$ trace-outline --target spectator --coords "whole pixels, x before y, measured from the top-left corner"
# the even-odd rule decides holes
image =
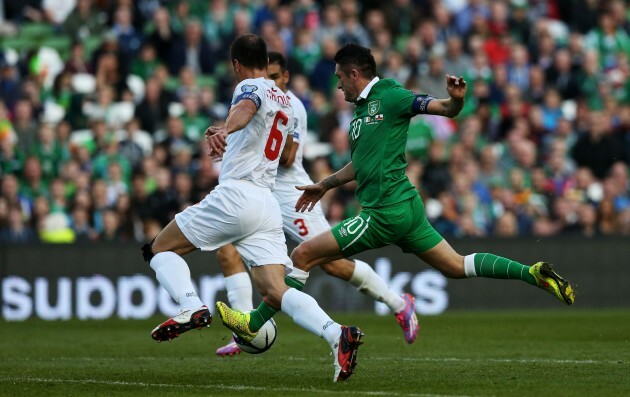
[[[53,179],[50,184],[50,190],[49,205],[51,213],[60,213],[65,214],[69,206],[68,205],[66,196],[64,182],[60,179]]]
[[[114,210],[119,220],[119,226],[118,230],[120,238],[127,241],[135,239],[141,241],[143,236],[136,236],[136,217],[133,212],[129,195],[125,193],[119,195],[114,206]]]
[[[13,128],[16,134],[20,150],[24,152],[28,152],[36,142],[38,134],[38,125],[36,121],[33,107],[31,103],[28,99],[21,99],[16,102],[13,121]]]
[[[333,59],[338,49],[337,41],[333,40],[327,40],[322,43],[322,58],[316,63],[310,76],[310,83],[312,88],[322,91],[328,96],[335,85],[334,77],[335,69],[335,63]]]
[[[181,118],[185,132],[185,136],[192,142],[199,142],[204,136],[205,130],[210,126],[211,120],[204,114],[200,113],[200,109],[199,96],[192,94],[186,94],[183,98],[184,113]]]
[[[32,228],[27,225],[24,221],[22,212],[19,207],[10,207],[8,211],[8,223],[4,228],[0,229],[0,241],[4,243],[24,243],[33,242],[38,240],[37,235]]]
[[[457,36],[450,36],[446,42],[446,53],[444,61],[444,69],[450,74],[458,76],[464,76],[473,63],[471,57],[463,52],[463,43],[461,37]],[[408,80],[398,80],[403,82]]]
[[[70,13],[63,23],[63,29],[66,35],[73,37],[76,40],[84,40],[92,36],[97,36],[103,32],[104,16],[100,16],[97,11],[92,8],[92,0],[76,0],[76,6]],[[73,2],[66,2],[71,4]]]
[[[99,241],[111,242],[115,242],[124,240],[121,236],[119,226],[120,221],[118,215],[115,211],[111,210],[105,210],[102,215],[103,219],[103,229],[99,236]]]
[[[510,61],[508,69],[508,81],[512,84],[516,85],[521,91],[525,91],[529,87],[530,69],[528,59],[528,54],[524,45],[515,45],[511,51]]]
[[[600,14],[598,27],[593,29],[586,35],[585,44],[587,48],[596,50],[600,55],[601,65],[605,68],[611,68],[617,65],[617,53],[630,53],[630,38],[627,32],[617,25],[614,15],[607,12]]]
[[[599,203],[598,214],[598,221],[597,228],[602,234],[607,235],[612,235],[616,234],[620,232],[619,223],[619,217],[612,199],[604,199]]]
[[[130,72],[135,75],[140,76],[143,80],[147,80],[151,76],[155,74],[155,71],[159,63],[156,52],[155,47],[151,43],[147,42],[140,47],[140,53],[137,59],[132,62]]]
[[[507,212],[499,217],[495,226],[494,235],[498,237],[504,237],[502,238],[511,237],[518,237],[518,226],[516,217],[512,212]]]
[[[448,171],[448,165],[446,161],[446,157],[444,144],[436,140],[429,148],[428,160],[423,174],[422,185],[427,193],[432,197],[437,197],[442,192],[446,190],[451,180],[451,177]]]
[[[149,207],[151,210],[152,218],[157,219],[164,228],[172,219],[174,215],[179,209],[177,201],[177,195],[171,184],[171,174],[167,168],[161,168],[157,170],[156,179],[156,190],[149,196],[148,201]]]
[[[98,235],[94,230],[89,224],[89,215],[87,211],[83,208],[77,207],[72,211],[71,222],[71,226],[74,233],[76,237],[76,242],[88,242],[93,241],[97,239]]]
[[[131,165],[123,155],[119,152],[119,142],[112,134],[108,134],[106,138],[106,143],[102,152],[98,155],[96,157],[93,162],[93,176],[100,179],[107,179],[110,164],[117,164],[120,168],[123,180],[129,180],[131,175]]]
[[[340,7],[335,3],[327,3],[324,8],[323,14],[322,23],[316,34],[316,39],[318,42],[322,42],[327,39],[338,41],[343,32],[342,16]]]
[[[443,55],[439,50],[435,50],[429,55],[428,68],[425,73],[420,76],[417,83],[423,93],[436,97],[442,98],[447,96],[445,88],[445,76],[446,72],[444,68],[444,60]]]
[[[335,172],[339,170],[351,161],[350,152],[349,142],[348,137],[348,133],[343,130],[337,127],[331,135],[332,151],[328,157],[329,162],[333,171]]]
[[[579,82],[574,71],[569,51],[565,49],[561,49],[556,52],[555,55],[554,65],[547,69],[547,83],[558,91],[563,99],[575,99],[579,94]]]
[[[615,160],[620,158],[619,149],[615,144],[609,133],[609,127],[607,117],[600,112],[591,112],[589,116],[589,130],[579,138],[572,150],[572,155],[578,166],[583,166],[587,167],[599,178],[605,177]]]
[[[128,65],[130,60],[136,55],[140,48],[142,40],[141,33],[137,32],[132,23],[132,10],[127,6],[120,6],[115,10],[114,21],[112,32],[119,44],[120,53],[126,64]]]
[[[4,100],[4,105],[11,110],[20,97],[21,88],[20,87],[21,82],[20,76],[16,67],[8,62],[3,53],[0,57],[0,99]]]
[[[9,137],[0,140],[0,174],[14,174],[16,175],[21,173],[24,162],[24,153],[18,149]]]
[[[293,55],[299,64],[301,69],[307,74],[311,74],[317,61],[321,56],[322,53],[319,45],[315,41],[313,32],[307,29],[300,29],[296,35],[296,44],[293,51]]]
[[[406,36],[410,35],[414,32],[416,23],[421,19],[419,9],[415,7],[412,1],[408,0],[396,0],[391,2],[387,2],[384,10],[387,21],[387,25],[391,30],[393,36]]]
[[[597,219],[597,214],[596,210],[592,205],[588,204],[580,204],[578,212],[578,222],[581,228],[580,233],[583,237],[592,237],[599,234]]]
[[[148,132],[153,135],[161,126],[166,120],[168,113],[168,107],[170,100],[168,94],[164,92],[158,79],[153,76],[146,81],[146,89],[144,98],[135,109],[135,117],[139,119],[141,129]]]
[[[25,162],[23,174],[23,182],[20,188],[20,195],[31,203],[33,203],[38,196],[45,196],[48,192],[48,186],[46,182],[43,178],[40,160],[36,157],[28,157]]]
[[[184,37],[174,40],[170,51],[168,60],[169,70],[171,74],[177,75],[184,66],[190,67],[194,74],[210,74],[214,72],[215,66],[215,60],[209,44],[202,34],[201,25],[198,21],[192,20],[186,23]]]
[[[170,17],[168,11],[164,8],[158,8],[154,13],[152,26],[148,28],[153,32],[147,37],[147,42],[151,43],[154,47],[158,58],[162,63],[166,63],[169,61],[170,57],[171,48],[174,42],[179,40],[180,36],[174,32],[170,23]]]

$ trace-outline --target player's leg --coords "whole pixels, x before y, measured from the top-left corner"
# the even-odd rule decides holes
[[[236,309],[244,312],[253,310],[252,297],[252,286],[250,278],[245,268],[240,255],[236,249],[232,244],[227,244],[217,250],[217,259],[224,277],[225,284],[228,300],[231,306]],[[232,356],[240,353],[241,350],[232,338],[229,343],[216,349],[216,354],[220,356]]]
[[[342,279],[349,282],[356,287],[358,291],[372,298],[377,301],[385,303],[394,314],[396,320],[403,331],[407,343],[414,343],[419,331],[419,325],[415,309],[415,300],[414,296],[408,293],[399,295],[388,287],[384,280],[365,262],[358,260],[350,260],[345,258],[322,265],[321,268],[328,274]]]
[[[361,292],[381,302],[385,302],[395,314],[405,309],[406,303],[405,299],[389,289],[384,280],[365,262],[358,260],[341,259],[335,260],[323,263],[321,267],[327,274],[337,277],[352,284]],[[299,193],[294,201],[281,205],[285,233],[300,244],[310,240],[323,233],[330,231],[330,227],[318,203],[311,212],[301,213],[294,210],[294,202],[299,197]],[[314,241],[315,249],[302,246],[297,249],[294,255],[308,255],[302,251],[307,250],[312,253],[321,253],[321,245],[332,244],[331,256],[343,255],[338,249],[338,244],[332,242],[329,236],[320,242]],[[305,271],[311,270],[299,267],[301,263],[299,259],[296,266]],[[295,287],[297,288],[307,280],[303,279]],[[287,275],[290,278],[295,278],[295,273]]]
[[[547,262],[538,262],[532,266],[528,266],[513,260],[490,253],[474,253],[464,257],[456,253],[446,241],[442,240],[438,245],[418,255],[423,260],[446,276],[451,278],[480,277],[500,279],[517,279],[546,290],[560,300],[570,305],[574,302],[575,295],[573,286],[567,281],[557,274]]]
[[[414,297],[409,294],[399,295],[390,289],[382,278],[365,262],[358,260],[351,260],[343,258],[322,264],[321,268],[328,274],[339,278],[352,284],[361,292],[380,302],[384,302],[393,312],[397,321],[402,328],[408,343],[414,343],[418,330],[418,323],[415,311]],[[281,206],[285,233],[294,240],[301,243],[307,241],[320,234],[329,231],[330,227],[319,205],[316,205],[313,211],[305,213],[295,212],[293,205]],[[286,277],[296,289],[301,289],[306,281],[307,274],[295,271]],[[302,275],[302,280],[296,280],[298,275]]]
[[[395,314],[405,309],[406,303],[405,299],[390,289],[382,278],[366,263],[362,261],[343,258],[321,265],[321,267],[327,274],[341,279],[350,283],[356,287],[358,291],[378,301],[386,304]]]
[[[411,208],[410,215],[413,220],[422,219],[418,226],[410,232],[407,239],[398,244],[406,252],[412,252],[447,277],[452,278],[479,277],[502,279],[516,279],[544,289],[565,303],[572,304],[574,300],[574,289],[569,282],[565,280],[552,270],[551,266],[544,262],[539,262],[532,266],[525,265],[511,259],[488,253],[475,253],[465,256],[459,254],[437,233],[424,216],[424,209],[419,199]]]
[[[187,264],[181,256],[194,250],[195,246],[187,239],[174,219],[161,231],[152,243],[145,245],[142,249],[144,258],[156,273],[156,277],[159,282],[180,306],[181,310],[179,314],[157,326],[151,333],[153,340],[160,341],[170,340],[191,329],[210,325],[211,317],[209,310],[200,300],[190,278],[190,271]]]
[[[295,323],[327,341],[333,351],[334,357],[334,381],[346,380],[351,376],[356,365],[356,355],[358,347],[362,342],[363,334],[359,328],[343,326],[335,322],[326,314],[312,297],[293,288],[289,288],[284,281],[285,265],[265,265],[263,266],[252,266],[251,271],[253,280],[267,305],[277,311],[281,310],[291,317]],[[221,302],[217,302],[217,312],[222,319],[225,325],[240,337],[248,341],[253,339],[257,334],[250,328],[255,316],[253,312],[245,313],[232,310]]]
[[[350,377],[356,364],[356,353],[363,335],[357,327],[344,327],[334,322],[319,306],[313,298],[293,288],[289,288],[285,282],[285,274],[291,262],[287,255],[281,225],[276,228],[264,229],[257,233],[235,243],[235,246],[243,256],[251,270],[252,278],[262,296],[267,312],[256,310],[246,313],[234,310],[221,302],[217,302],[217,312],[226,326],[242,338],[248,341],[254,338],[261,326],[278,310],[284,311],[299,325],[326,340],[334,351],[335,381],[344,380]]]
[[[217,250],[217,259],[220,267],[223,274],[229,303],[232,307],[242,311],[249,311],[253,309],[252,298],[252,286],[250,278],[245,268],[240,254],[232,244],[227,244]]]

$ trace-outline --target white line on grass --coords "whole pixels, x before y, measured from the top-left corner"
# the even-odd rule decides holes
[[[239,385],[228,385],[220,384],[212,385],[153,383],[103,380],[95,379],[72,379],[50,378],[26,377],[2,377],[0,380],[4,382],[43,383],[61,383],[87,385],[129,386],[136,387],[171,388],[179,388],[221,390],[229,390],[240,391],[249,390],[263,392],[274,392],[311,393],[330,394],[384,396],[415,397],[466,397],[468,396],[454,395],[422,394],[412,393],[411,394],[386,391],[363,391],[341,390],[340,391],[310,388],[267,387],[263,387]]]
[[[584,359],[580,360],[574,359],[562,359],[528,358],[516,359],[504,358],[468,358],[446,357],[366,357],[365,361],[399,361],[422,362],[491,362],[514,363],[564,364],[592,364],[596,365],[603,364],[616,364],[623,360],[602,360]],[[105,361],[109,360],[118,361],[126,357],[78,357],[60,356],[62,357],[38,358],[24,358],[23,361]],[[315,360],[326,361],[330,358],[310,358],[298,356],[284,356],[281,358],[291,361],[311,361]],[[148,361],[159,360],[163,360],[163,357],[146,356],[142,357],[128,357],[134,360],[144,360]],[[195,360],[208,361],[211,357],[190,357],[186,360]],[[250,360],[264,359],[261,357],[251,357]]]

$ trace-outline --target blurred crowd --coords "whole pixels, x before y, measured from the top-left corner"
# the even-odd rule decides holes
[[[354,41],[373,50],[380,77],[397,79],[409,89],[445,98],[445,73],[463,76],[468,83],[468,97],[461,115],[453,120],[431,116],[415,116],[409,129],[407,174],[422,194],[429,219],[443,236],[494,237],[570,235],[585,236],[630,234],[630,79],[630,9],[624,0],[399,0],[388,1],[174,0],[0,0],[0,242],[142,241],[153,238],[180,210],[200,200],[218,184],[219,165],[206,156],[204,129],[225,119],[235,82],[228,56],[230,41],[244,33],[261,34],[270,49],[286,55],[291,76],[290,88],[307,107],[309,137],[305,145],[305,166],[315,182],[344,166],[350,159],[348,129],[354,108],[335,87],[333,56],[341,45]],[[321,202],[331,225],[359,211],[351,184],[330,192]]]

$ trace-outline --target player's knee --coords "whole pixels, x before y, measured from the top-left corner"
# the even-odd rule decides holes
[[[295,267],[302,270],[309,270],[308,267],[310,256],[310,248],[306,242],[302,242],[292,251],[291,255],[291,259]]]
[[[151,243],[151,252],[155,255],[162,252],[171,251],[173,250],[169,242],[162,236],[162,232],[155,237]]]
[[[462,256],[458,258],[454,258],[448,261],[445,265],[440,268],[440,272],[447,278],[456,279],[465,278],[466,276],[464,268],[464,261]]]
[[[236,250],[228,247],[222,247],[216,252],[217,259],[222,270],[226,270],[230,269],[232,265],[237,259],[240,260],[240,256]]]

